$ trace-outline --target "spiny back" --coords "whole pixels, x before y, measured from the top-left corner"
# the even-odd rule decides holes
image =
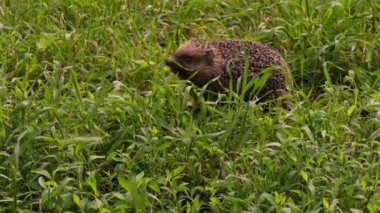
[[[221,41],[206,42],[208,46],[212,48],[216,53],[216,55],[220,56],[225,64],[226,68],[229,64],[234,76],[241,76],[244,69],[244,63],[247,58],[249,65],[249,69],[248,69],[251,74],[259,72],[264,69],[268,67],[278,65],[288,69],[286,63],[280,54],[276,51],[272,49],[268,46],[261,43],[235,40],[227,40]]]

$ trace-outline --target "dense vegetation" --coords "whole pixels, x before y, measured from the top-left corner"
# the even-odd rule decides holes
[[[320,0],[200,1],[74,0],[2,0],[0,7],[0,212],[11,212],[83,212],[148,211],[195,212],[199,211],[220,212],[240,211],[259,212],[379,212],[380,205],[380,1],[343,0],[331,1]],[[195,89],[200,101],[194,103],[190,85],[173,75],[163,63],[177,45],[193,36],[215,40],[231,38],[266,42],[280,51],[289,62],[293,75],[292,108],[288,110],[274,105],[264,110],[263,103],[244,102],[237,96],[228,96],[229,103],[215,105],[201,99],[203,90]]]

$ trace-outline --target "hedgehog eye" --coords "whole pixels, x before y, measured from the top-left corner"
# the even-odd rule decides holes
[[[189,64],[189,63],[193,62],[192,61],[191,57],[186,57],[185,60],[185,62]]]

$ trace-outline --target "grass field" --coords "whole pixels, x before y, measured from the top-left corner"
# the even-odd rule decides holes
[[[270,212],[380,212],[380,1],[348,0],[327,1],[323,0],[235,0],[227,1],[175,0],[171,1],[103,0],[0,0],[0,212]],[[291,96],[294,106],[288,110],[275,105],[264,111],[261,103],[241,101],[238,97],[231,97],[231,103],[215,105],[201,99],[198,103],[192,102],[191,86],[171,73],[163,62],[177,46],[192,37],[217,40],[230,38],[265,42],[280,51],[289,62],[293,75]],[[203,90],[195,87],[197,96],[202,97]]]

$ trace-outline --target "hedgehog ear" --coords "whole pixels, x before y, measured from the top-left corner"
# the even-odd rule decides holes
[[[207,50],[205,54],[206,61],[209,63],[211,63],[213,61],[214,55],[212,51],[213,50]]]

